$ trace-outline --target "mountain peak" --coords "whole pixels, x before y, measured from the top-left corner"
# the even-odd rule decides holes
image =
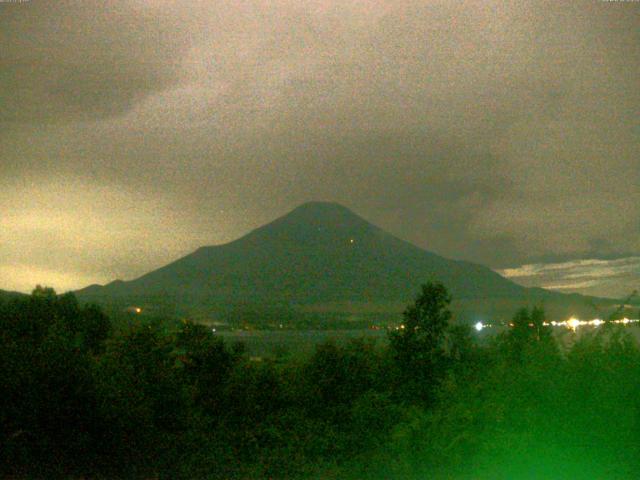
[[[287,244],[293,243],[310,245],[330,245],[336,242],[349,242],[351,238],[357,236],[361,238],[374,234],[378,234],[379,229],[358,215],[339,203],[327,202],[308,202],[300,205],[281,217],[253,231],[238,242],[263,243],[269,241],[280,242],[287,238]]]
[[[287,220],[297,222],[316,224],[321,224],[325,223],[334,224],[340,224],[357,222],[358,223],[365,222],[362,218],[346,207],[338,203],[330,202],[313,201],[302,204],[295,208],[284,216],[277,220]]]
[[[352,213],[348,208],[336,202],[324,201],[310,201],[302,204],[293,209],[290,213],[299,212],[327,213],[336,213],[340,212],[345,213],[345,212]]]
[[[338,203],[314,201],[302,204],[278,219],[253,231],[248,237],[253,241],[267,237],[276,237],[281,238],[286,237],[299,240],[315,238],[319,241],[326,241],[326,235],[336,235],[341,236],[367,232],[377,231],[378,229],[348,208]]]

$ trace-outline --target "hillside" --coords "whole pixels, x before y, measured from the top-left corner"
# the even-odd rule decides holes
[[[0,290],[0,301],[9,300],[11,299],[25,296],[25,294],[10,291]]]

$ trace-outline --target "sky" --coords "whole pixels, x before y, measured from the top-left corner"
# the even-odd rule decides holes
[[[131,279],[204,245],[226,243],[310,200],[337,201],[393,234],[443,256],[485,264],[522,283],[619,297],[640,284],[640,1],[559,1],[319,0],[147,0],[20,1],[0,2],[0,289],[28,291],[38,282],[64,291],[117,279]]]

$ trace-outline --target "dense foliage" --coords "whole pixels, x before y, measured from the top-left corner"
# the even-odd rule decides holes
[[[387,479],[488,479],[580,478],[632,479],[640,469],[640,350],[628,335],[617,327],[606,326],[559,343],[544,324],[544,311],[523,309],[514,316],[512,328],[480,345],[465,327],[451,325],[448,293],[441,284],[425,284],[415,302],[406,309],[403,326],[383,345],[364,340],[320,344],[311,357],[250,358],[239,346],[228,346],[204,326],[186,322],[171,325],[134,316],[128,321],[111,321],[96,307],[79,305],[72,295],[57,296],[52,290],[39,288],[29,297],[0,302],[0,477],[38,478]]]

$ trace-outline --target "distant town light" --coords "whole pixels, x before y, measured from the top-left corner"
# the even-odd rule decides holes
[[[627,325],[640,323],[640,319],[631,319],[626,317],[616,320],[612,320],[606,321],[598,318],[590,320],[581,320],[575,317],[572,317],[567,320],[557,321],[543,322],[543,326],[562,327],[567,328],[575,332],[578,327],[589,326],[596,328],[600,326],[604,325],[608,322],[616,324]],[[479,332],[485,329],[494,327],[494,325],[489,323],[485,324],[481,322],[477,322],[473,326],[474,329]],[[514,323],[508,323],[507,326],[514,327]]]
[[[142,311],[143,310],[139,307],[136,307],[134,310],[136,314],[140,314]]]
[[[573,317],[571,317],[567,322],[567,326],[573,330],[576,330],[578,326],[582,325],[581,324],[581,321]]]
[[[351,245],[352,244],[354,243],[354,239],[352,237],[350,240]]]

